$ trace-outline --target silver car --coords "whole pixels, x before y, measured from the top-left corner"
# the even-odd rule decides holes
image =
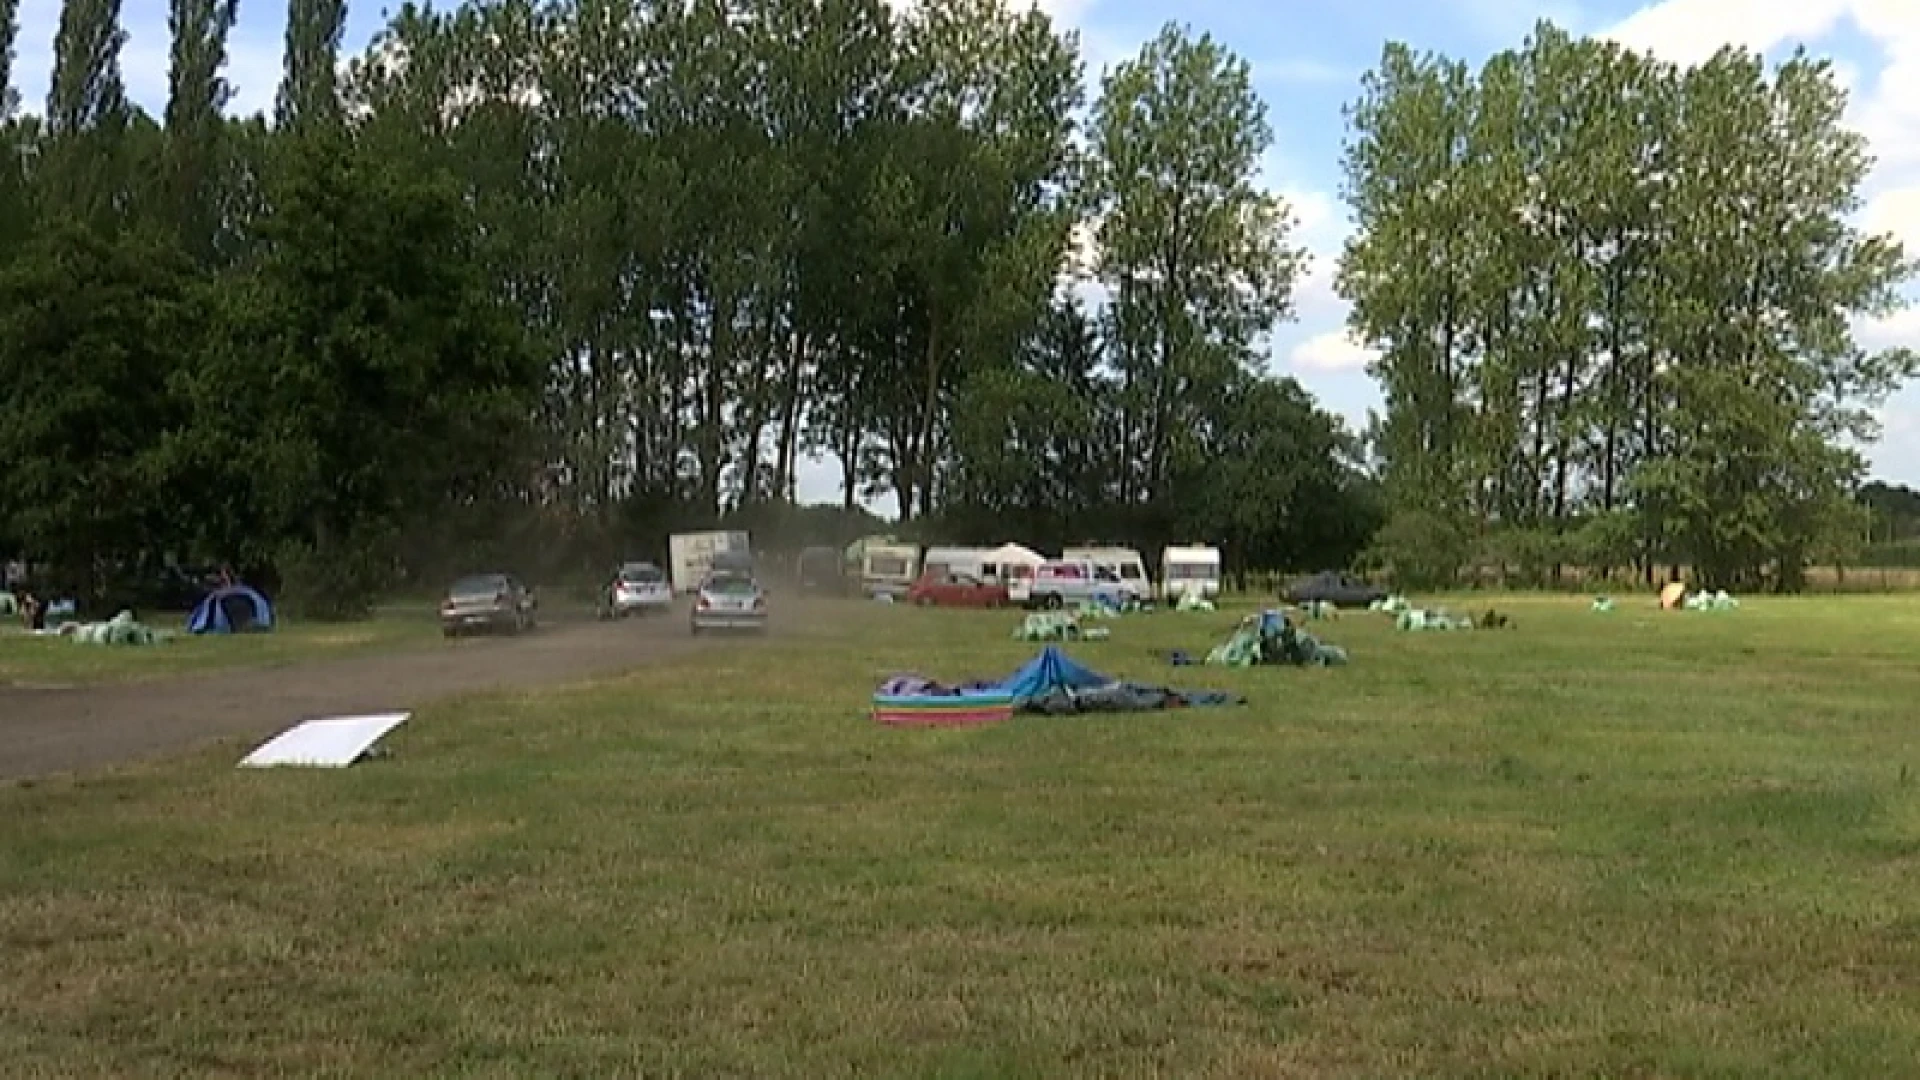
[[[475,574],[456,581],[447,591],[440,606],[439,613],[444,636],[450,638],[477,631],[520,633],[533,628],[536,622],[537,603],[530,589],[508,573]]]
[[[634,614],[664,613],[673,606],[673,592],[665,574],[656,564],[642,562],[623,564],[609,585],[603,601],[602,616],[609,618],[622,618]]]
[[[710,575],[697,590],[690,619],[691,632],[696,635],[711,630],[735,629],[764,633],[768,617],[765,591],[750,574],[722,572]]]

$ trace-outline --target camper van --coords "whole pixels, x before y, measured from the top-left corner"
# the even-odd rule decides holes
[[[1217,598],[1221,585],[1221,553],[1217,547],[1205,545],[1188,545],[1184,546],[1168,546],[1163,550],[1161,564],[1161,584],[1163,597],[1169,601],[1177,601],[1183,593],[1194,592],[1209,600]]]
[[[919,576],[919,550],[916,545],[881,541],[863,545],[860,555],[859,576],[863,593],[870,597],[885,595],[898,599],[905,596]]]
[[[1134,594],[1142,598],[1149,598],[1155,593],[1140,552],[1131,548],[1111,546],[1068,547],[1062,554],[1062,559],[1068,561],[1086,561],[1114,572],[1123,584],[1127,585]]]

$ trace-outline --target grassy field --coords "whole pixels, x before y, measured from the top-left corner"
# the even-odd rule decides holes
[[[38,636],[25,633],[16,621],[0,622],[0,688],[12,684],[79,684],[146,679],[206,671],[290,664],[354,651],[428,642],[439,637],[433,609],[429,606],[383,609],[371,620],[349,623],[282,622],[273,633],[195,636],[184,633],[185,614],[156,614],[146,621],[151,628],[172,633],[171,639],[145,647],[85,645],[63,636]]]
[[[1073,655],[1112,674],[1245,692],[1248,706],[1174,714],[1038,719],[961,733],[878,729],[864,715],[872,686],[901,668],[945,678],[1003,674],[1032,652],[1006,638],[1014,617],[849,605],[845,626],[707,651],[600,685],[430,707],[388,740],[393,755],[340,773],[234,771],[232,747],[154,766],[0,792],[0,1070],[7,1075],[716,1076],[1435,1076],[1848,1077],[1910,1075],[1920,1046],[1920,731],[1913,723],[1920,599],[1760,600],[1732,613],[1657,613],[1639,602],[1597,615],[1579,598],[1504,598],[1516,630],[1402,635],[1378,616],[1315,625],[1354,654],[1343,670],[1163,669],[1150,649],[1207,647],[1227,632],[1234,614],[1133,616]]]

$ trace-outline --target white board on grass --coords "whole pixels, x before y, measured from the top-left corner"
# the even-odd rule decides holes
[[[264,743],[240,761],[239,767],[296,766],[338,768],[345,767],[357,760],[378,740],[410,717],[408,711],[378,714],[323,718],[303,722]]]

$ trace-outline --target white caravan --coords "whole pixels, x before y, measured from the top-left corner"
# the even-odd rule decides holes
[[[1167,601],[1177,601],[1184,592],[1195,592],[1209,600],[1217,598],[1221,587],[1221,553],[1217,547],[1206,545],[1188,545],[1184,546],[1168,546],[1163,550],[1161,563],[1162,595]]]
[[[709,531],[696,533],[676,534],[669,537],[669,570],[673,592],[684,595],[697,590],[712,568],[715,556],[751,557],[749,533],[742,531]]]
[[[870,597],[887,595],[898,599],[907,593],[919,576],[920,561],[918,546],[910,544],[878,541],[865,544],[861,551],[859,571],[863,593]]]
[[[1066,548],[1062,554],[1062,560],[1086,561],[1111,571],[1137,596],[1143,599],[1150,598],[1154,593],[1153,584],[1146,570],[1143,558],[1137,550],[1124,547],[1089,546]]]
[[[989,549],[968,547],[928,547],[921,561],[922,573],[937,570],[944,573],[961,575],[977,579],[984,579],[987,575],[985,569]]]
[[[1023,605],[1030,596],[1035,572],[1046,560],[1042,555],[1022,545],[1008,542],[986,554],[982,572],[990,579],[1004,585],[1008,591],[1010,601]]]

